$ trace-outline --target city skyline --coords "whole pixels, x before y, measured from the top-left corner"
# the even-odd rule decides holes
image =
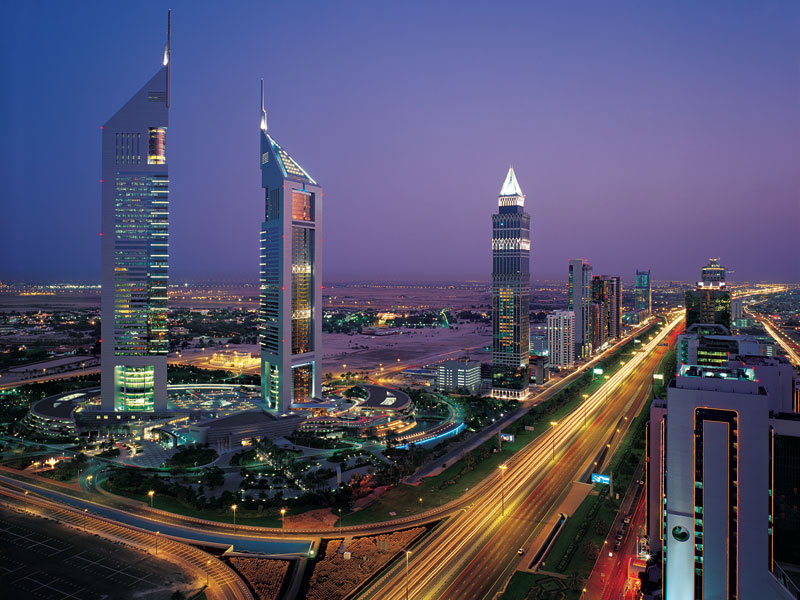
[[[468,6],[456,17],[434,6],[422,21],[413,19],[414,7],[365,10],[376,26],[365,32],[354,15],[334,15],[324,6],[307,18],[314,34],[307,48],[294,48],[290,57],[271,54],[257,37],[259,19],[243,20],[240,6],[220,11],[177,3],[174,36],[181,41],[172,88],[175,113],[170,131],[171,209],[173,216],[170,265],[175,280],[229,278],[252,281],[256,267],[258,218],[250,199],[259,187],[246,158],[253,155],[248,106],[253,84],[262,73],[288,147],[304,149],[336,210],[328,220],[324,248],[329,280],[488,280],[491,269],[484,219],[496,186],[496,172],[512,163],[537,203],[534,221],[535,280],[561,279],[566,259],[586,255],[601,271],[618,273],[629,282],[637,268],[650,267],[655,281],[679,279],[709,257],[721,255],[735,272],[730,280],[787,280],[795,277],[791,232],[797,225],[796,203],[800,90],[787,49],[796,41],[799,12],[729,4],[723,19],[711,8],[681,6],[613,12],[517,7],[513,25],[495,13]],[[124,82],[148,77],[146,65],[159,58],[159,27],[166,6],[67,9],[53,5],[53,19],[38,21],[38,12],[22,5],[3,8],[15,28],[3,42],[16,61],[8,65],[9,89],[27,89],[26,97],[1,98],[11,124],[3,177],[10,211],[2,226],[3,279],[100,279],[98,198],[100,123],[131,94]],[[34,171],[43,136],[69,139],[74,147],[48,168],[60,185],[58,195]],[[278,7],[261,12],[265,18],[291,17],[298,8]],[[454,60],[448,44],[465,51],[480,69]],[[666,237],[651,245],[653,231],[679,230],[681,243]],[[74,41],[69,25],[80,22],[94,34]],[[125,47],[112,43],[119,30],[139,33]],[[637,58],[630,54],[646,33],[651,52]],[[51,103],[52,90],[68,84],[77,91]],[[751,249],[769,244],[775,259],[765,262]],[[603,232],[612,225],[621,228],[618,242],[607,243]],[[215,45],[202,42],[219,22],[239,27],[219,27]],[[374,187],[388,178],[394,183],[375,202]],[[40,214],[35,245],[25,224]],[[509,34],[517,40],[510,50],[492,45]],[[98,26],[106,18],[120,22],[112,34]],[[69,36],[72,53],[53,53]],[[749,206],[757,202],[764,220],[753,219]],[[325,95],[313,95],[310,81],[320,82]],[[410,37],[420,42],[409,55],[404,41]],[[325,57],[318,50],[327,46],[339,51]],[[718,234],[702,224],[713,218]],[[490,36],[473,35],[488,25]],[[373,48],[368,57],[352,49]],[[576,46],[574,29],[585,36]],[[324,28],[332,18],[340,27]]]

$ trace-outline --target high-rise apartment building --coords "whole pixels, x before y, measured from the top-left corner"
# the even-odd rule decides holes
[[[559,310],[547,315],[547,330],[550,364],[555,367],[563,367],[568,368],[573,366],[575,361],[575,351],[574,332],[575,322],[574,313],[570,311]]]
[[[604,344],[621,336],[621,278],[602,275],[592,277],[592,294],[590,308],[590,339],[593,351],[600,349]]]
[[[292,404],[306,402],[321,395],[322,341],[322,188],[268,133],[262,81],[260,139],[261,152],[260,157],[262,186],[264,190],[264,219],[261,229],[260,287],[260,334],[262,394],[268,408],[282,412],[289,410]]]
[[[591,340],[591,314],[590,310],[591,296],[592,268],[588,261],[581,259],[573,259],[568,262],[569,269],[568,290],[569,310],[574,313],[575,323],[574,328],[575,358],[582,358],[587,357],[592,353]]]
[[[648,429],[648,525],[651,549],[662,552],[663,596],[666,600],[779,599],[796,597],[798,590],[785,574],[781,561],[796,560],[800,553],[795,552],[798,524],[776,490],[791,493],[799,484],[796,457],[782,451],[800,448],[796,372],[786,360],[772,357],[739,356],[719,367],[684,365],[669,386],[666,400],[653,401]]]
[[[650,316],[652,312],[652,294],[650,274],[650,270],[642,271],[636,270],[634,308],[636,313],[639,313],[639,319],[645,318]]]
[[[168,334],[167,319],[169,183],[166,148],[170,95],[170,23],[161,69],[102,126],[102,242],[101,356],[102,360],[101,407],[103,411],[144,411],[165,410],[167,406],[167,368]]]
[[[493,329],[492,352],[492,396],[500,398],[521,399],[527,397],[529,384],[529,355],[530,253],[530,217],[524,210],[524,195],[517,181],[513,168],[510,168],[498,198],[499,209],[497,213],[492,215],[492,250],[493,258],[492,281],[492,319]]]

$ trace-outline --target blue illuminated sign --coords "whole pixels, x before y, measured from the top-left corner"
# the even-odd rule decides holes
[[[592,473],[591,478],[592,483],[610,484],[610,476],[596,473]]]

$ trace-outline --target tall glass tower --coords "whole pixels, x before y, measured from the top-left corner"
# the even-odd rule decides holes
[[[493,364],[492,397],[523,400],[528,395],[529,373],[529,328],[530,278],[530,217],[524,210],[524,196],[518,183],[513,168],[510,168],[498,198],[499,211],[492,215],[492,244],[493,260],[492,283],[492,317],[493,329],[492,360]]]
[[[322,188],[268,133],[262,81],[261,86],[260,164],[264,197],[264,219],[261,229],[260,284],[260,331],[262,395],[269,408],[285,413],[292,405],[310,401],[321,394],[322,338],[322,257],[321,237],[322,217]]]
[[[168,16],[168,34],[161,68],[102,128],[102,297],[101,304],[102,326],[102,410],[107,411],[142,411],[165,410],[167,401],[167,362],[168,340],[167,320],[169,183],[166,150],[170,88],[170,29]]]
[[[649,317],[652,310],[652,296],[650,274],[650,269],[646,270],[636,270],[635,297],[635,309],[638,313],[643,314]]]
[[[575,358],[587,358],[592,352],[591,337],[591,314],[590,310],[591,298],[592,268],[588,261],[581,259],[570,259],[569,264],[568,296],[569,304],[569,310],[574,312],[575,322],[574,332],[575,350]]]

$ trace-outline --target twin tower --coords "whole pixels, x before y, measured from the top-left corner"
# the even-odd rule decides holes
[[[167,411],[169,180],[166,146],[170,99],[170,26],[168,21],[167,41],[161,69],[102,127],[102,295],[101,306],[102,380],[101,401],[103,411],[136,412]],[[261,179],[264,196],[260,251],[260,340],[262,395],[269,409],[284,413],[295,403],[303,403],[321,395],[322,283],[322,187],[269,135],[261,81],[260,155]]]

